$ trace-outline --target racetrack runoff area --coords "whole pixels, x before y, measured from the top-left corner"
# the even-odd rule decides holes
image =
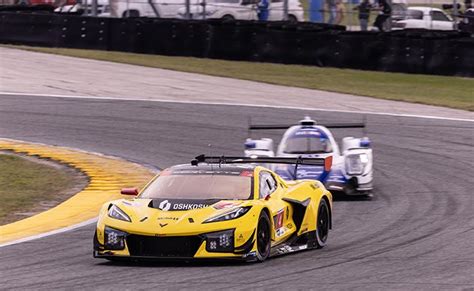
[[[382,113],[462,119],[474,119],[474,113],[465,111],[439,107],[384,100],[353,95],[275,85],[249,81],[218,77],[109,62],[38,53],[1,47],[0,52],[2,69],[0,73],[0,92],[46,94],[62,96],[103,97],[134,100],[162,100],[184,102],[260,105],[266,106],[304,108],[318,110],[331,110],[353,112]]]

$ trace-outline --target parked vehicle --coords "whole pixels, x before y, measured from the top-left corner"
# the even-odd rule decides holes
[[[92,15],[92,6],[89,0],[89,3],[79,3],[63,5],[58,7],[53,11],[56,13],[65,14]],[[110,9],[109,0],[97,0],[97,14],[102,17],[110,17]]]
[[[392,29],[412,29],[417,28],[417,29],[440,30],[454,30],[454,22],[450,16],[446,14],[443,10],[435,8],[429,7],[408,7],[406,12],[405,19],[396,21],[393,24]]]
[[[293,22],[299,22],[304,21],[304,11],[300,1],[298,0],[288,0],[288,21]],[[272,0],[270,4],[269,11],[269,21],[279,21],[283,20],[284,12],[284,0]]]
[[[205,6],[200,3],[192,6],[190,11],[192,19],[206,19],[247,20],[257,20],[257,6],[258,0],[207,0]],[[304,12],[299,0],[289,0],[288,5],[288,21],[293,22],[304,21]],[[270,2],[269,11],[269,21],[278,21],[283,20],[284,13],[283,0],[274,0]],[[186,9],[183,7],[178,10],[178,18],[185,18]]]
[[[256,1],[252,0],[207,0],[204,5],[203,1],[194,2],[190,8],[190,19],[222,19],[230,21],[238,19],[241,20],[253,20],[257,19]],[[177,12],[178,18],[186,18],[186,9],[183,5]]]

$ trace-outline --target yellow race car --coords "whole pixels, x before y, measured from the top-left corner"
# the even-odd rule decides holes
[[[261,165],[273,167],[283,164],[295,164],[295,172],[299,165],[313,165],[324,166],[325,171],[330,171],[332,161],[330,157],[323,159],[315,158],[213,157],[201,155],[195,158],[190,164],[174,166],[164,170],[153,179],[139,194],[136,188],[122,189],[122,194],[137,195],[133,198],[116,200],[106,203],[101,209],[94,238],[94,257],[112,260],[135,259],[238,259],[248,261],[264,261],[267,257],[314,248],[325,247],[332,222],[332,195],[321,182],[313,180],[285,181],[273,171]]]

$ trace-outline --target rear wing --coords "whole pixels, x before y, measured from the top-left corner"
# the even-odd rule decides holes
[[[325,124],[316,124],[328,128],[336,129],[337,128],[364,128],[366,127],[365,123],[329,123]],[[285,125],[265,125],[261,124],[263,125],[249,125],[248,129],[251,130],[282,130],[287,129],[292,126],[296,125],[297,124]],[[313,125],[317,125],[315,124],[310,124]],[[303,125],[304,127],[304,124],[300,124]]]
[[[364,133],[366,126],[366,117],[364,114],[364,121],[356,123],[331,123],[319,124],[314,120],[307,116],[302,120],[299,121],[299,124],[277,124],[273,125],[261,124],[251,124],[251,120],[249,120],[248,135],[250,136],[252,131],[257,130],[285,130],[291,127],[296,125],[300,125],[303,127],[307,126],[309,127],[317,125],[323,126],[327,128],[334,129],[357,128],[364,128]]]
[[[203,154],[196,157],[191,161],[191,165],[197,166],[199,163],[218,164],[250,164],[254,163],[263,164],[290,164],[295,165],[294,172],[294,177],[297,177],[296,172],[297,174],[298,165],[323,166],[326,173],[330,171],[332,166],[332,156],[324,158],[319,158],[301,157],[303,156],[295,157],[263,157],[253,156],[249,157],[235,156],[207,156]]]

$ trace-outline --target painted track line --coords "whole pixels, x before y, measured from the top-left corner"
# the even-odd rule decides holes
[[[0,244],[0,248],[4,247],[21,243],[27,242],[45,237],[62,233],[70,231],[81,227],[95,223],[98,219],[98,217],[97,217],[90,219],[83,222],[66,227],[51,231],[43,233],[36,235],[30,236],[12,241],[6,243]]]
[[[75,99],[98,100],[129,101],[139,101],[165,103],[185,104],[208,105],[227,106],[246,107],[251,107],[270,108],[279,109],[302,110],[309,111],[332,112],[354,114],[376,115],[383,116],[406,117],[413,118],[430,119],[451,121],[474,122],[474,118],[472,119],[445,117],[426,115],[407,114],[384,112],[358,111],[331,109],[325,109],[302,107],[294,106],[272,105],[241,103],[220,102],[206,101],[175,100],[163,99],[156,99],[138,98],[126,97],[94,96],[67,95],[49,94],[20,93],[0,92],[0,96],[28,96],[35,97],[70,98]]]

